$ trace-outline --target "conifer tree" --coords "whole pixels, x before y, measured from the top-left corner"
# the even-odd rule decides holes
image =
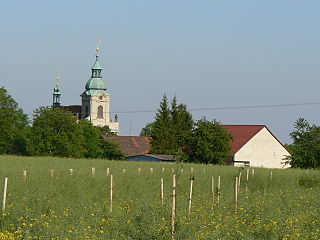
[[[169,107],[168,99],[165,94],[160,103],[160,107],[156,114],[155,121],[147,124],[145,128],[143,128],[140,135],[152,137],[152,152],[162,154],[175,154],[182,151],[183,146],[185,141],[184,138],[190,134],[193,126],[193,122],[191,114],[187,110],[186,105],[182,104],[177,105],[177,99],[175,95],[171,102],[171,107]]]
[[[181,149],[185,143],[186,137],[190,135],[194,124],[192,117],[192,115],[188,112],[187,107],[185,104],[181,104],[177,105],[177,99],[175,95],[171,103],[171,119],[172,117],[171,131],[173,138],[173,150],[181,150]]]
[[[170,132],[172,120],[169,107],[168,104],[168,100],[166,95],[164,95],[161,102],[160,103],[160,107],[157,112],[156,115],[152,131],[152,138],[153,136],[152,145],[152,152],[155,153],[169,154],[171,152],[172,136]]]

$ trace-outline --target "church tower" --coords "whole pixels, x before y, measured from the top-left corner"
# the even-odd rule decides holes
[[[110,106],[111,96],[108,92],[104,81],[101,74],[102,68],[99,63],[99,46],[96,49],[96,59],[94,64],[91,69],[91,78],[87,81],[85,87],[85,91],[81,95],[82,99],[81,114],[81,119],[86,119],[90,121],[95,126],[109,126],[110,130],[118,135],[119,135],[119,124],[116,118],[114,122],[110,117]]]
[[[61,103],[60,105],[60,100],[61,92],[59,86],[60,73],[58,70],[56,80],[56,85],[53,92],[53,102],[52,107],[60,107]]]

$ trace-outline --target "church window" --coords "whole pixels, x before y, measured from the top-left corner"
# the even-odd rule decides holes
[[[100,104],[100,106],[98,106],[97,118],[103,118],[103,108]]]

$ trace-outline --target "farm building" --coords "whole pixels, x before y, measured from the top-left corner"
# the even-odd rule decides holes
[[[231,142],[232,164],[236,166],[248,165],[254,167],[277,168],[286,168],[291,166],[285,164],[284,157],[290,154],[277,138],[273,135],[269,129],[264,125],[223,125],[227,131],[233,135],[233,141]]]
[[[285,164],[284,157],[290,154],[275,136],[270,131],[265,125],[222,125],[225,129],[233,135],[233,141],[230,143],[231,147],[231,159],[230,164],[237,166],[246,166],[272,168],[285,168],[290,166]],[[125,154],[128,160],[137,161],[167,161],[169,162],[174,160],[172,156],[168,155],[160,155],[150,154],[151,146],[151,137],[135,136],[103,136],[103,137],[119,144],[120,148]]]

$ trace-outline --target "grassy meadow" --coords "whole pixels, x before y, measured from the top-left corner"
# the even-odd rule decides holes
[[[6,208],[0,218],[0,239],[103,239],[171,239],[172,170],[177,174],[177,198],[176,239],[246,239],[250,240],[263,239],[320,239],[320,171],[292,169],[282,170],[255,168],[253,176],[251,168],[248,183],[246,179],[246,169],[227,166],[219,166],[188,164],[112,161],[101,160],[0,156],[0,195],[2,204],[4,178],[8,176],[8,188]],[[234,208],[235,178],[241,172],[242,176],[237,210]],[[108,167],[113,176],[113,209],[110,213],[110,176],[106,176]],[[188,215],[188,206],[190,179],[194,179],[191,213]],[[160,199],[160,178],[164,178],[164,203]],[[215,202],[212,204],[211,183],[212,175],[215,181]],[[220,200],[218,205],[216,188],[219,175],[221,178]],[[22,175],[24,170],[28,171],[26,179]],[[96,168],[94,177],[91,171],[92,166]],[[74,174],[68,173],[71,167]],[[49,172],[54,169],[54,176]]]

